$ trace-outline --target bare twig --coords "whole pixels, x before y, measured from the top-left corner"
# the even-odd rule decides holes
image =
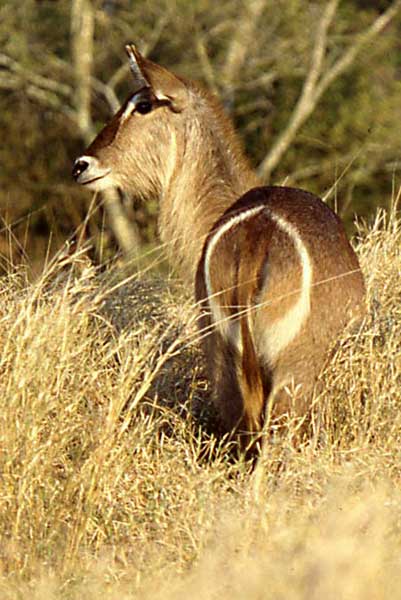
[[[18,75],[8,72],[0,72],[0,89],[15,91],[22,90],[29,98],[34,100],[44,106],[52,109],[65,115],[74,121],[76,121],[76,114],[71,106],[56,93],[48,89],[44,89],[19,74]]]
[[[45,77],[33,72],[11,57],[4,53],[0,53],[0,66],[9,73],[13,73],[14,77],[18,77],[21,83],[28,82],[34,85],[35,87],[50,91],[66,98],[71,98],[73,94],[71,86],[53,79],[47,76]]]
[[[324,60],[327,44],[327,33],[335,15],[339,0],[330,0],[326,6],[318,25],[312,54],[310,70],[307,75],[299,98],[295,106],[287,126],[281,134],[259,167],[259,173],[263,179],[268,180],[282,157],[293,141],[298,131],[315,109],[321,97],[331,84],[350,68],[358,55],[366,45],[374,39],[394,18],[400,12],[401,0],[395,0],[388,9],[375,20],[370,27],[356,37],[354,42],[332,66],[328,67]]]
[[[324,56],[326,51],[327,43],[327,35],[328,29],[335,15],[339,0],[330,0],[327,5],[317,29],[314,47],[312,52],[311,65],[303,86],[300,96],[295,106],[287,126],[271,149],[269,153],[259,167],[259,172],[265,179],[269,179],[271,173],[294,138],[297,131],[314,109],[315,104],[314,101],[316,85],[322,72]]]
[[[104,83],[95,77],[92,76],[90,80],[91,81],[91,85],[94,90],[95,91],[103,96],[107,102],[110,108],[111,113],[115,113],[119,108],[121,104],[113,88],[107,84]]]
[[[317,100],[325,92],[332,82],[344,73],[352,64],[361,50],[379,34],[384,30],[387,25],[400,13],[401,5],[401,0],[395,0],[387,10],[376,19],[368,29],[358,36],[355,42],[335,63],[323,76],[316,89],[316,94]]]
[[[71,12],[71,44],[74,61],[75,75],[77,88],[76,101],[77,122],[84,140],[89,143],[95,134],[91,116],[91,87],[95,81],[98,88],[101,87],[102,92],[106,94],[112,104],[117,104],[118,102],[110,85],[102,85],[92,78],[94,27],[94,8],[89,0],[73,0]],[[112,230],[117,241],[126,256],[138,251],[140,242],[138,234],[134,226],[130,221],[122,204],[117,190],[112,190],[103,191],[102,195]]]
[[[43,76],[24,67],[21,63],[4,53],[0,53],[0,88],[11,90],[22,90],[27,96],[59,113],[66,115],[76,123],[82,136],[86,143],[92,139],[95,133],[91,115],[91,92],[92,88],[99,92],[105,97],[113,112],[118,108],[119,102],[112,88],[92,76],[94,27],[94,10],[90,0],[73,0],[71,14],[71,44],[73,59],[72,75],[75,75],[76,89],[75,93],[71,85]],[[112,229],[117,241],[125,254],[131,254],[139,249],[139,237],[134,225],[130,222],[122,205],[117,191],[111,191],[104,194],[104,203],[110,219]]]
[[[118,244],[127,260],[131,259],[133,255],[137,255],[140,247],[140,237],[135,224],[131,222],[127,215],[126,211],[121,202],[117,189],[110,189],[102,193],[104,203],[109,219],[111,228]]]
[[[267,4],[267,0],[249,0],[245,5],[244,13],[240,16],[236,30],[226,55],[226,60],[222,70],[222,80],[225,91],[228,98],[232,93],[233,87],[237,79],[241,77],[241,72],[246,61],[250,46],[253,40],[261,15]]]
[[[77,119],[77,115],[73,108],[72,108],[64,101],[57,95],[34,85],[35,84],[28,84],[24,89],[27,96],[43,105],[51,108],[56,111],[65,115],[74,121],[78,120]]]
[[[94,136],[94,130],[91,115],[91,91],[90,80],[92,72],[93,54],[94,26],[94,9],[89,0],[73,0],[71,6],[71,47],[74,65],[76,85],[76,95],[75,102],[77,114],[77,119],[79,128],[84,138],[87,143]]]
[[[205,35],[200,31],[198,31],[195,37],[195,48],[203,75],[210,89],[217,95],[219,95],[219,90],[216,81],[215,72],[207,51],[207,45],[205,39]]]

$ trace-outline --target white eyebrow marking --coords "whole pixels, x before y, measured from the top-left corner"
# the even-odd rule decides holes
[[[122,115],[121,114],[121,119],[124,120],[128,118],[132,113],[135,109],[139,101],[146,100],[148,100],[148,98],[144,93],[144,89],[142,89],[131,96],[127,103],[127,105]]]

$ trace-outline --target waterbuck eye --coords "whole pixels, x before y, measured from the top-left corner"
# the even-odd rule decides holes
[[[139,112],[140,114],[144,114],[149,113],[152,109],[152,104],[151,102],[147,100],[143,100],[143,101],[138,102],[135,107],[135,112]]]

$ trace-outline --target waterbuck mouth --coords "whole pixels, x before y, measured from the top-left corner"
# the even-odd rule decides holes
[[[88,180],[78,181],[79,184],[84,186],[89,184],[93,183],[102,179],[110,173],[110,171],[107,171],[107,172],[101,175]]]

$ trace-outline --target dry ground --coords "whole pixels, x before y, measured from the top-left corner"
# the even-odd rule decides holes
[[[185,599],[360,599],[401,598],[401,226],[393,210],[391,218],[380,212],[372,228],[362,231],[356,244],[368,285],[369,316],[359,332],[345,332],[332,363],[323,376],[325,388],[318,402],[327,407],[320,436],[294,446],[291,424],[287,435],[271,444],[256,468],[233,456],[229,443],[210,434],[211,415],[191,302],[170,292],[163,284],[134,280],[114,289],[78,254],[51,264],[40,281],[28,283],[23,272],[12,273],[0,282],[0,471],[0,599]]]

